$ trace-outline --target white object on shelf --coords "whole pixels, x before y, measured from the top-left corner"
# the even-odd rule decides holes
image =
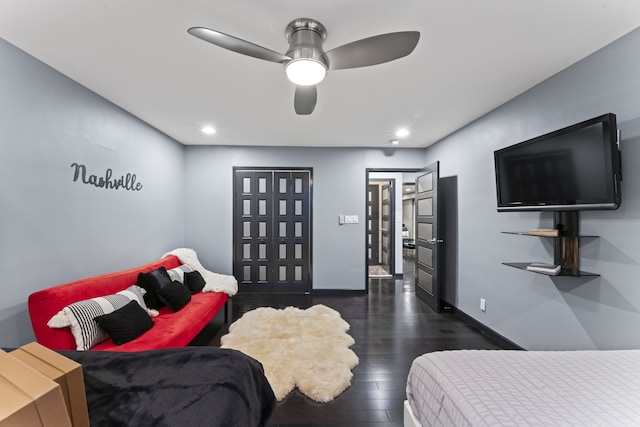
[[[557,275],[561,270],[561,266],[557,265],[541,263],[531,263],[525,268],[530,271],[540,272],[553,275]]]

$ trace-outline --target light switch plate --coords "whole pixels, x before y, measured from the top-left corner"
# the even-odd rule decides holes
[[[346,225],[347,224],[355,224],[359,223],[359,219],[358,215],[345,215],[344,220]]]

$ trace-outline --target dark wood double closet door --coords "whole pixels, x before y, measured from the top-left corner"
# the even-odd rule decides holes
[[[234,168],[234,275],[238,280],[240,292],[310,293],[311,284],[311,170]]]

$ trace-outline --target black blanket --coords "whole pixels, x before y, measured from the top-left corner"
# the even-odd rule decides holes
[[[246,427],[266,425],[277,403],[260,363],[238,351],[211,347],[188,347],[184,348],[127,353],[99,351],[59,351],[65,356],[82,364],[91,426],[152,426],[156,427],[185,426],[189,427],[206,426],[233,426]]]

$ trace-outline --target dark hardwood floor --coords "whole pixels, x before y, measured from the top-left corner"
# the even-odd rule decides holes
[[[295,390],[279,404],[268,425],[296,427],[297,426],[314,427],[402,426],[406,379],[411,363],[415,357],[427,352],[450,349],[494,349],[503,348],[501,344],[480,333],[476,328],[464,322],[454,314],[435,313],[415,296],[412,271],[414,265],[405,262],[405,279],[369,279],[369,294],[332,296],[239,294],[232,298],[231,319],[235,320],[249,310],[263,306],[282,308],[292,305],[301,308],[306,308],[316,304],[323,304],[340,312],[342,316],[351,326],[350,332],[356,343],[352,348],[361,361],[354,370],[351,387],[333,401],[323,404],[313,402]],[[227,327],[223,325],[209,345],[219,346],[221,336],[227,333]]]

